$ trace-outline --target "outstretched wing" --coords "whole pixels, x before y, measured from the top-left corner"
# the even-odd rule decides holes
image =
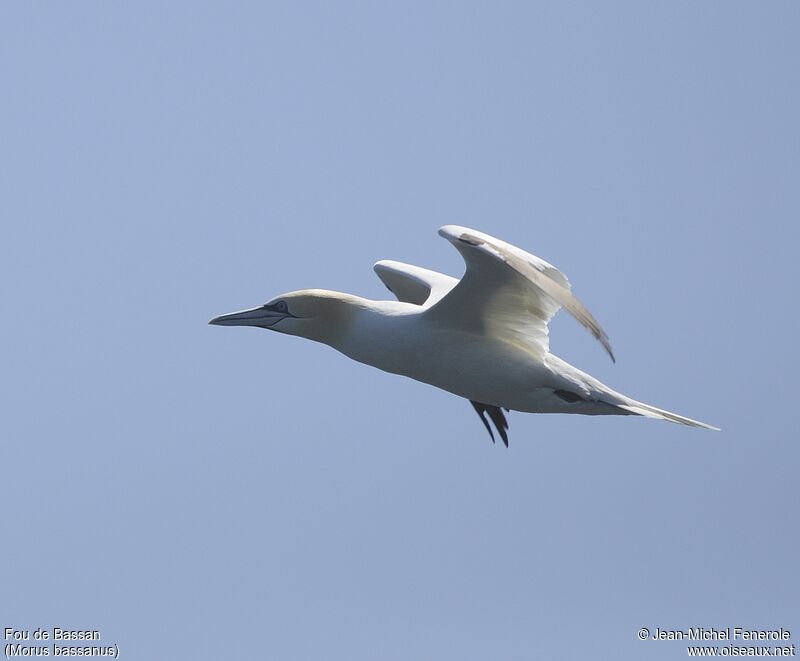
[[[375,264],[373,268],[384,284],[396,297],[399,301],[422,306],[429,306],[437,302],[459,283],[457,279],[434,271],[411,265],[389,260],[381,260]]]
[[[549,351],[548,323],[555,313],[563,306],[598,339],[614,361],[614,356],[607,336],[597,321],[585,307],[570,291],[570,285],[565,275],[552,265],[539,258],[500,240],[480,232],[459,226],[448,225],[439,229],[439,234],[450,241],[460,252],[466,263],[466,271],[459,283],[425,313],[442,321],[465,329],[489,334],[537,348],[545,352]]]

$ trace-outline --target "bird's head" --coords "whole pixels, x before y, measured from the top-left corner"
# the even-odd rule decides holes
[[[213,325],[230,326],[251,326],[303,337],[328,344],[333,344],[349,326],[352,316],[360,306],[357,297],[324,290],[312,289],[292,292],[278,296],[260,306],[215,317],[209,323]]]

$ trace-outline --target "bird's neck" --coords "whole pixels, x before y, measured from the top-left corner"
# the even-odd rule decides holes
[[[406,335],[406,325],[409,319],[420,312],[420,308],[415,305],[391,301],[376,301],[348,294],[337,294],[326,301],[326,310],[324,315],[311,331],[315,334],[308,338],[327,344],[356,360],[375,365],[374,357],[386,352]]]

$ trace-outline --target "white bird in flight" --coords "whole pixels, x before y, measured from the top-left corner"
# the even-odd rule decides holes
[[[317,289],[294,291],[277,297],[261,306],[216,317],[208,323],[226,326],[254,326],[325,343],[356,361],[426,383],[470,400],[494,442],[487,415],[508,447],[508,424],[503,410],[537,413],[567,413],[589,415],[638,415],[717,431],[713,426],[631,399],[621,394],[549,352],[548,323],[562,306],[593,334],[614,361],[609,339],[594,317],[572,293],[566,276],[551,264],[508,243],[472,229],[447,224],[438,233],[456,247],[466,262],[466,271],[461,280],[427,269],[390,260],[377,261],[373,269],[399,301],[377,301],[343,293]]]

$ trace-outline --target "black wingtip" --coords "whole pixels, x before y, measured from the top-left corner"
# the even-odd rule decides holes
[[[617,362],[615,357],[609,341],[607,337],[604,335],[599,338],[603,347],[606,351],[614,364]]]

